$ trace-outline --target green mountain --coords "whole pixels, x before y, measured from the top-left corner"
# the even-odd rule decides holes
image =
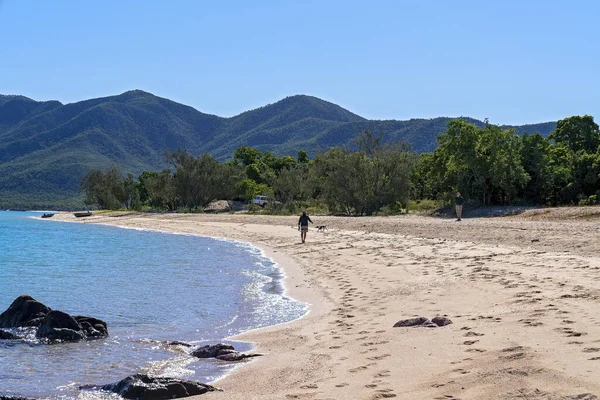
[[[418,152],[432,151],[437,144],[436,137],[445,130],[450,118],[416,119],[405,121],[388,121],[367,120],[336,105],[311,96],[300,95],[288,97],[278,102],[228,118],[201,113],[193,108],[138,90],[134,90],[115,96],[93,99],[64,105],[57,101],[38,102],[23,96],[0,96],[0,207],[32,207],[69,206],[77,198],[80,177],[95,168],[104,169],[117,164],[123,172],[137,174],[145,170],[158,170],[166,167],[165,151],[183,148],[194,154],[208,152],[221,160],[228,160],[239,146],[248,145],[280,155],[296,155],[300,148],[312,155],[336,145],[349,144],[357,132],[366,129],[385,132],[391,140],[404,140]],[[556,127],[554,121],[540,124],[513,127],[519,132],[539,132],[546,135]],[[469,119],[473,123],[484,124],[480,121]]]

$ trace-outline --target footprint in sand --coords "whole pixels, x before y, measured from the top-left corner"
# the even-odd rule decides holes
[[[455,369],[451,372],[456,372],[462,374],[462,375],[470,373],[470,371],[460,368],[456,369]]]
[[[392,355],[390,354],[384,354],[382,355],[371,357],[366,358],[369,360],[375,360],[375,361],[383,359]]]
[[[476,352],[480,353],[485,352],[488,350],[476,348],[470,348],[464,351],[467,352]]]
[[[584,348],[582,351],[586,353],[599,352],[600,350],[600,348]]]
[[[392,389],[380,389],[375,391],[378,392],[371,398],[373,399],[392,398],[397,396],[398,395],[394,394]]]
[[[315,384],[310,384],[306,385],[300,386],[301,389],[316,389],[319,387]]]
[[[514,353],[501,357],[508,360],[515,360],[525,358],[526,354],[523,352],[514,352]]]

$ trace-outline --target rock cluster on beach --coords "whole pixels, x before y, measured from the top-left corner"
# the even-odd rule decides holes
[[[199,395],[218,390],[213,386],[197,382],[163,377],[152,377],[142,374],[138,374],[129,376],[118,382],[102,386],[99,389],[116,393],[126,399],[149,400],[160,400],[178,398]]]
[[[262,354],[255,353],[253,354],[243,353],[235,350],[233,346],[220,343],[213,345],[207,345],[197,348],[191,352],[192,356],[200,358],[215,358],[224,361],[239,361],[247,358],[261,356]]]
[[[0,328],[28,328],[35,329],[35,337],[46,342],[53,342],[60,341],[69,342],[107,337],[108,333],[107,324],[103,321],[95,318],[84,316],[72,316],[59,310],[53,310],[27,295],[20,295],[0,316]],[[20,333],[27,334],[28,329],[9,332],[0,329],[0,339],[7,339],[12,340],[21,339]]]
[[[80,389],[93,390],[100,390],[114,392],[127,399],[154,400],[172,399],[202,394],[213,391],[219,391],[221,390],[209,385],[197,382],[164,377],[154,377],[142,374],[137,374],[129,376],[118,382],[104,385],[89,385],[80,387]],[[232,345],[220,343],[197,347],[188,352],[190,355],[198,358],[214,358],[223,361],[232,362],[263,355],[256,353],[245,353],[237,351]],[[161,341],[162,345],[173,346],[194,347],[190,344],[179,341]]]
[[[419,316],[421,317],[417,317],[401,320],[394,324],[394,327],[424,327],[435,328],[445,326],[453,323],[449,318],[445,317],[435,317],[431,320],[425,317]]]

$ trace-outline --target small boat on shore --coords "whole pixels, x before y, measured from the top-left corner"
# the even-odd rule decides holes
[[[87,211],[83,212],[77,212],[73,213],[74,216],[78,218],[83,217],[87,217],[92,215],[92,212],[90,211]]]
[[[43,218],[50,218],[54,216],[54,213],[45,213],[40,217]]]

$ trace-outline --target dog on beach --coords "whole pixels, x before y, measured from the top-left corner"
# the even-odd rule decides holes
[[[322,232],[327,231],[328,229],[327,225],[323,225],[319,226],[316,226],[318,233],[319,231]]]

